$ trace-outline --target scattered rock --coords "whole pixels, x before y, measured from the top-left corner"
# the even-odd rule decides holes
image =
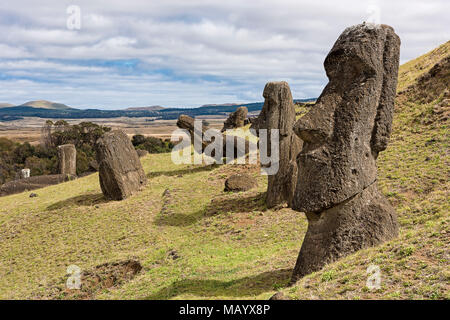
[[[168,257],[174,260],[176,260],[180,258],[180,256],[176,250],[170,250],[168,253]]]
[[[96,154],[99,165],[99,176],[101,189],[106,198],[114,200],[122,200],[139,191],[147,182],[147,178],[141,164],[137,154],[127,135],[122,131],[118,130],[114,130],[105,134],[96,142]]]
[[[324,63],[329,82],[313,108],[295,123],[294,131],[304,142],[303,148],[298,157],[298,181],[292,205],[293,209],[305,212],[308,220],[308,227],[293,274],[291,282],[294,282],[305,275],[320,269],[326,264],[366,247],[373,246],[396,237],[399,232],[395,210],[377,189],[377,170],[376,161],[378,153],[386,149],[391,130],[398,73],[400,40],[391,27],[385,25],[361,24],[346,29],[340,36],[326,58]]]
[[[238,175],[233,175],[228,178],[225,182],[225,187],[224,191],[233,191],[231,192],[245,191],[249,190],[257,186],[257,182],[256,179],[251,176],[244,174],[236,174]]]
[[[35,193],[31,193],[29,196],[30,198],[37,197],[39,196]]]
[[[67,174],[75,176],[76,174],[76,149],[74,145],[72,144],[64,144],[66,145],[61,145],[57,147],[58,152],[59,164],[59,168],[60,174]]]

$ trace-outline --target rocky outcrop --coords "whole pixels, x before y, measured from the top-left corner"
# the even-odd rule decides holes
[[[106,198],[114,200],[121,200],[127,198],[141,189],[146,184],[147,179],[137,154],[127,135],[122,131],[118,130],[114,130],[104,134],[96,143],[96,151],[97,161],[99,165],[99,176],[101,189]]]
[[[242,127],[245,125],[245,121],[247,117],[248,111],[247,107],[241,106],[243,107],[238,107],[235,112],[230,113],[228,117],[224,123],[224,125],[221,131],[222,132],[223,132],[229,129],[233,129]]]
[[[324,64],[329,81],[314,107],[295,124],[294,131],[305,142],[298,156],[298,181],[292,205],[293,209],[305,212],[308,219],[308,229],[292,277],[293,282],[305,275],[321,268],[327,263],[365,247],[372,246],[395,237],[398,231],[395,211],[377,189],[377,172],[376,161],[378,154],[386,148],[391,130],[393,112],[397,81],[400,40],[391,27],[385,25],[361,24],[346,29],[340,36],[326,58]]]
[[[76,149],[74,145],[72,144],[64,144],[66,145],[61,145],[57,147],[58,152],[59,164],[59,170],[60,174],[63,174],[76,175]]]
[[[296,158],[301,149],[302,143],[301,139],[293,133],[293,127],[295,122],[296,114],[291,92],[287,82],[270,82],[266,84],[263,94],[265,101],[262,109],[257,119],[252,122],[251,129],[255,129],[257,133],[262,129],[267,129],[268,138],[267,139],[268,144],[267,149],[270,156],[271,144],[270,129],[279,129],[279,168],[276,174],[268,176],[268,183],[266,203],[269,208],[285,203],[290,204],[292,200],[297,181],[297,169]]]
[[[257,182],[255,178],[246,174],[237,174],[229,177],[225,182],[225,186],[224,191],[229,191],[233,192],[246,191],[251,189],[257,186]]]

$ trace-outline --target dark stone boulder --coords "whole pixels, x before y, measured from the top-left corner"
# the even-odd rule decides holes
[[[135,149],[128,137],[123,131],[117,130],[106,133],[96,141],[96,151],[97,161],[99,165],[99,176],[101,189],[106,198],[116,200],[121,200],[126,198],[137,192],[147,183],[147,179]]]
[[[292,204],[292,208],[306,213],[308,220],[308,229],[292,277],[292,282],[309,273],[319,270],[326,264],[365,247],[372,246],[397,236],[398,228],[395,211],[377,189],[377,172],[376,161],[378,153],[386,149],[391,130],[398,71],[400,39],[391,27],[385,25],[361,24],[346,29],[340,36],[326,58],[324,63],[329,82],[312,109],[295,123],[294,131],[304,142],[302,150],[297,157],[299,170],[296,190]]]
[[[225,187],[224,191],[230,191],[234,192],[245,191],[249,190],[257,186],[257,182],[255,178],[246,174],[237,174],[229,177],[225,182]]]
[[[276,174],[268,176],[268,185],[266,203],[269,208],[286,203],[290,205],[292,201],[297,181],[297,169],[296,158],[302,147],[302,142],[300,138],[294,134],[293,128],[295,121],[295,108],[289,86],[287,82],[270,82],[266,84],[263,94],[265,101],[262,109],[257,119],[252,121],[251,129],[255,129],[258,134],[260,129],[267,129],[268,136],[267,140],[268,144],[267,149],[270,156],[271,144],[270,129],[279,129],[279,168]]]

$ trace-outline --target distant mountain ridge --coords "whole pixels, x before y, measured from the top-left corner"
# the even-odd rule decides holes
[[[145,110],[150,111],[158,111],[166,108],[163,107],[158,105],[154,106],[142,107],[131,107],[124,109],[126,110],[137,111],[141,111]]]
[[[137,107],[120,110],[81,109],[72,108],[63,104],[51,102],[43,100],[31,101],[18,106],[12,106],[0,108],[0,121],[8,121],[19,120],[25,117],[34,117],[56,119],[73,119],[96,118],[138,117],[151,117],[156,119],[171,120],[177,119],[182,113],[192,117],[210,115],[225,116],[230,113],[235,111],[238,107],[245,106],[249,112],[253,112],[260,111],[264,102],[240,104],[205,105],[200,107],[192,108],[166,108],[159,106],[141,107]],[[315,97],[308,99],[294,99],[294,102],[307,102],[316,101]]]
[[[57,110],[61,110],[74,109],[62,103],[57,103],[45,100],[33,100],[35,101],[30,101],[26,102],[19,106],[26,106],[35,108],[48,109]]]

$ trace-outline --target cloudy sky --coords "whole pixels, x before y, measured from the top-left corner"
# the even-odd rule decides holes
[[[338,1],[244,0],[208,1],[186,0],[112,0],[104,1],[82,0],[37,1],[15,0],[0,2],[0,102],[19,104],[29,100],[44,99],[64,103],[74,107],[118,109],[133,106],[161,105],[168,107],[189,107],[212,103],[245,102],[262,101],[261,95],[266,81],[285,80],[289,82],[294,98],[318,97],[327,81],[323,67],[324,58],[338,36],[347,26],[373,20],[393,26],[402,40],[401,62],[405,62],[432,49],[450,39],[450,1],[417,1],[413,0],[387,1]],[[77,5],[81,12],[78,29],[77,11],[71,10],[70,5]]]

